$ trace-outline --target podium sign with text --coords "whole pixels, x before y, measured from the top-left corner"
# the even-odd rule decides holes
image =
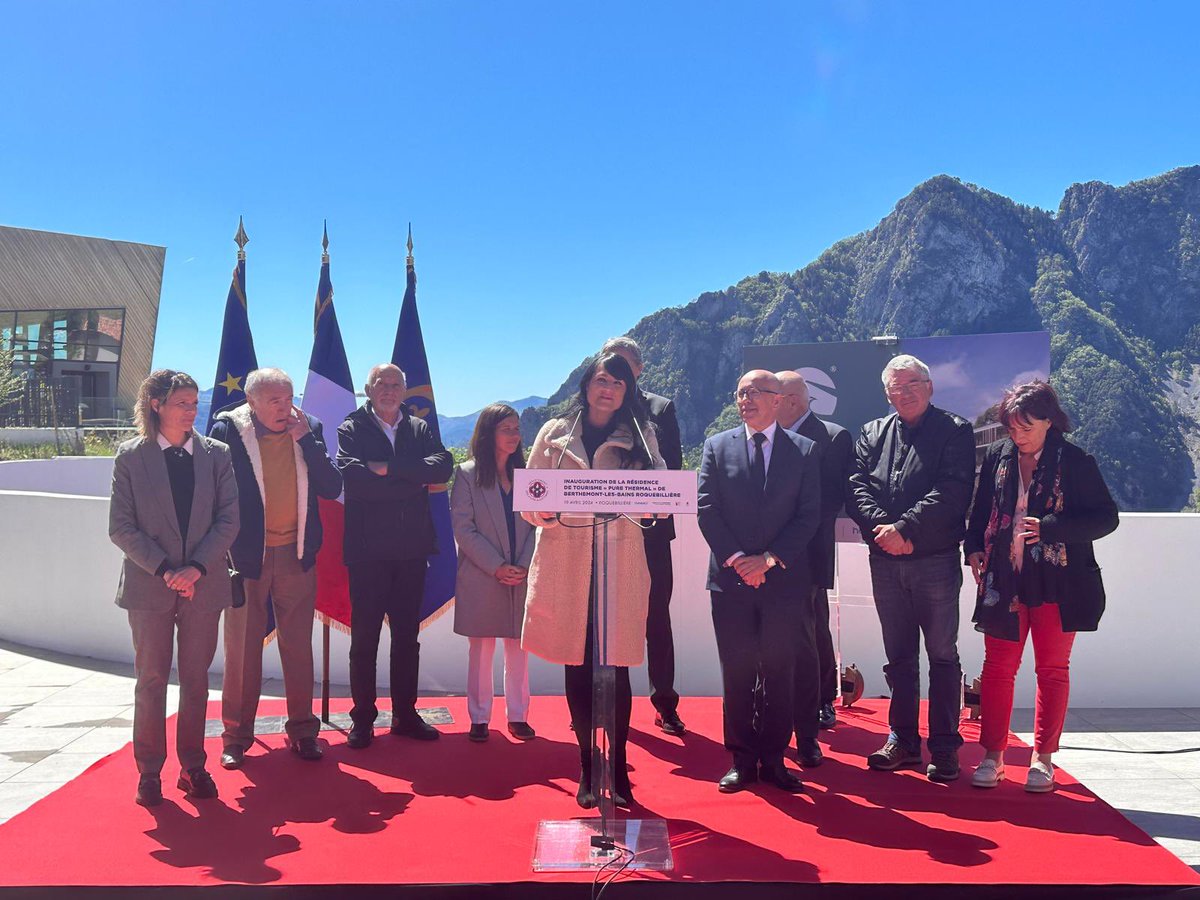
[[[515,469],[514,474],[513,507],[518,512],[574,513],[581,515],[610,514],[644,515],[653,514],[695,514],[697,502],[697,475],[696,471],[641,470]]]

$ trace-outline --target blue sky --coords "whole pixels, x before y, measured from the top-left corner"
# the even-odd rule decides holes
[[[239,213],[247,221],[249,311],[261,363],[282,365],[302,382],[309,354],[322,218],[329,219],[335,300],[355,378],[389,355],[403,291],[405,228],[413,222],[422,319],[441,413],[462,415],[494,399],[548,393],[607,336],[627,330],[642,316],[761,271],[799,269],[834,241],[871,227],[921,180],[946,172],[1027,203],[1053,209],[1070,183],[1096,179],[1120,184],[1200,161],[1199,3],[722,3],[402,2],[86,3],[43,0],[5,6],[5,111],[0,149],[0,223],[158,244],[168,247],[155,364],[182,368],[211,383]]]

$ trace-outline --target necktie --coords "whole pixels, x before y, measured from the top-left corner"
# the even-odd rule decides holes
[[[765,490],[766,473],[765,460],[763,446],[766,440],[765,433],[757,432],[753,436],[755,447],[751,468],[751,474],[754,485],[761,491]]]

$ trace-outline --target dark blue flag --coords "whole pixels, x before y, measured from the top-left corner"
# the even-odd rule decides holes
[[[440,433],[431,379],[416,302],[416,274],[412,256],[410,235],[406,288],[391,362],[405,371],[407,387],[406,402],[410,413],[424,420],[440,442]],[[445,485],[430,485],[429,489],[431,510],[437,541],[437,552],[429,558],[424,597],[420,615],[423,628],[437,617],[454,597],[457,564],[456,549],[450,515],[449,498]]]
[[[225,308],[223,328],[208,422],[204,423],[204,433],[208,433],[216,414],[224,408],[245,398],[244,389],[246,376],[257,367],[255,350],[248,319],[245,285],[245,259],[240,257],[234,270]]]
[[[239,250],[239,258],[235,267],[226,303],[218,360],[208,421],[204,430],[206,434],[210,431],[216,415],[225,408],[243,401],[246,376],[258,366],[248,318],[245,284],[245,260],[243,252]],[[273,637],[276,626],[272,603],[267,597],[267,621],[263,641],[268,642]],[[244,235],[239,222],[239,235]]]

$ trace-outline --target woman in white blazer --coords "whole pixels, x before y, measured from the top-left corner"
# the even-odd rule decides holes
[[[534,529],[512,510],[512,475],[514,468],[524,467],[519,416],[513,407],[497,402],[486,407],[480,414],[470,443],[469,459],[460,466],[451,493],[451,512],[458,554],[454,631],[469,639],[467,701],[471,725],[468,739],[479,742],[487,740],[493,700],[492,666],[497,638],[504,642],[504,687],[509,733],[520,740],[531,740],[536,734],[527,722],[529,691],[527,653],[520,646],[528,570],[534,549]]]

